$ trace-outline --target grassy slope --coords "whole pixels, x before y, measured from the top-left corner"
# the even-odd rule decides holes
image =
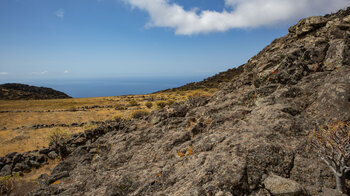
[[[11,112],[0,113],[0,157],[12,152],[23,152],[42,148],[48,145],[48,136],[52,130],[57,128],[66,130],[72,133],[80,132],[98,126],[91,124],[91,121],[97,121],[102,122],[113,119],[117,117],[130,118],[133,112],[139,110],[143,110],[150,111],[158,109],[156,103],[162,100],[166,102],[170,100],[176,102],[184,101],[190,96],[205,94],[210,95],[214,93],[215,89],[207,90],[196,90],[176,92],[161,92],[153,94],[143,95],[135,95],[111,97],[85,98],[62,99],[40,100],[0,100],[0,111],[9,111]],[[29,126],[45,124],[47,125],[56,124],[65,124],[69,125],[73,123],[86,123],[86,125],[77,127],[58,127],[33,129]],[[148,102],[153,103],[153,107],[149,109],[144,105]],[[138,105],[134,106],[129,105],[131,100],[135,100]],[[86,106],[90,107],[87,109],[82,109]],[[124,111],[119,109],[124,107]],[[90,106],[98,106],[93,108]]]

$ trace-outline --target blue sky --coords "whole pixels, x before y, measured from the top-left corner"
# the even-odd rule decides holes
[[[22,79],[96,78],[107,77],[126,77],[133,76],[137,77],[178,76],[207,76],[243,64],[251,57],[256,54],[273,40],[286,34],[289,26],[294,24],[302,17],[313,15],[321,15],[350,5],[350,0],[0,0],[0,81],[14,81]]]

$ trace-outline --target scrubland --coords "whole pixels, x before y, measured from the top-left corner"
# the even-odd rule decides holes
[[[62,129],[67,131],[71,134],[94,128],[106,120],[112,120],[116,118],[131,118],[146,114],[154,110],[160,109],[176,102],[184,101],[192,96],[211,96],[217,89],[213,88],[211,89],[205,89],[184,91],[166,92],[160,92],[152,94],[140,95],[129,95],[110,97],[82,98],[41,100],[0,100],[0,157],[12,152],[24,152],[39,149],[48,146],[48,136],[53,129]]]

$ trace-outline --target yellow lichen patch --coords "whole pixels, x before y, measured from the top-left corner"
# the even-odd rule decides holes
[[[187,147],[187,151],[186,156],[191,155],[193,154],[193,150],[189,147]]]
[[[180,157],[184,157],[185,155],[185,154],[179,151],[178,150],[177,155]]]
[[[53,181],[52,185],[55,185],[60,183],[60,181],[58,180],[54,182]]]

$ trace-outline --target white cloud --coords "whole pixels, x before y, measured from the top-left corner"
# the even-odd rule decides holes
[[[32,72],[32,74],[41,75],[49,74],[48,73],[48,71],[43,71],[41,72]]]
[[[146,27],[166,27],[175,29],[175,34],[189,35],[194,34],[214,32],[222,32],[234,28],[251,28],[274,25],[292,21],[304,17],[314,15],[321,15],[327,13],[332,12],[350,5],[350,0],[225,0],[225,9],[221,12],[210,10],[199,10],[196,8],[186,10],[181,6],[168,0],[122,0],[134,7],[148,12],[150,16],[150,20]]]
[[[68,70],[64,70],[63,74],[64,73],[66,74],[70,72]]]
[[[10,73],[6,72],[0,72],[0,75],[8,75]]]
[[[55,14],[57,17],[63,19],[65,14],[65,11],[62,9],[60,9],[56,11]]]

